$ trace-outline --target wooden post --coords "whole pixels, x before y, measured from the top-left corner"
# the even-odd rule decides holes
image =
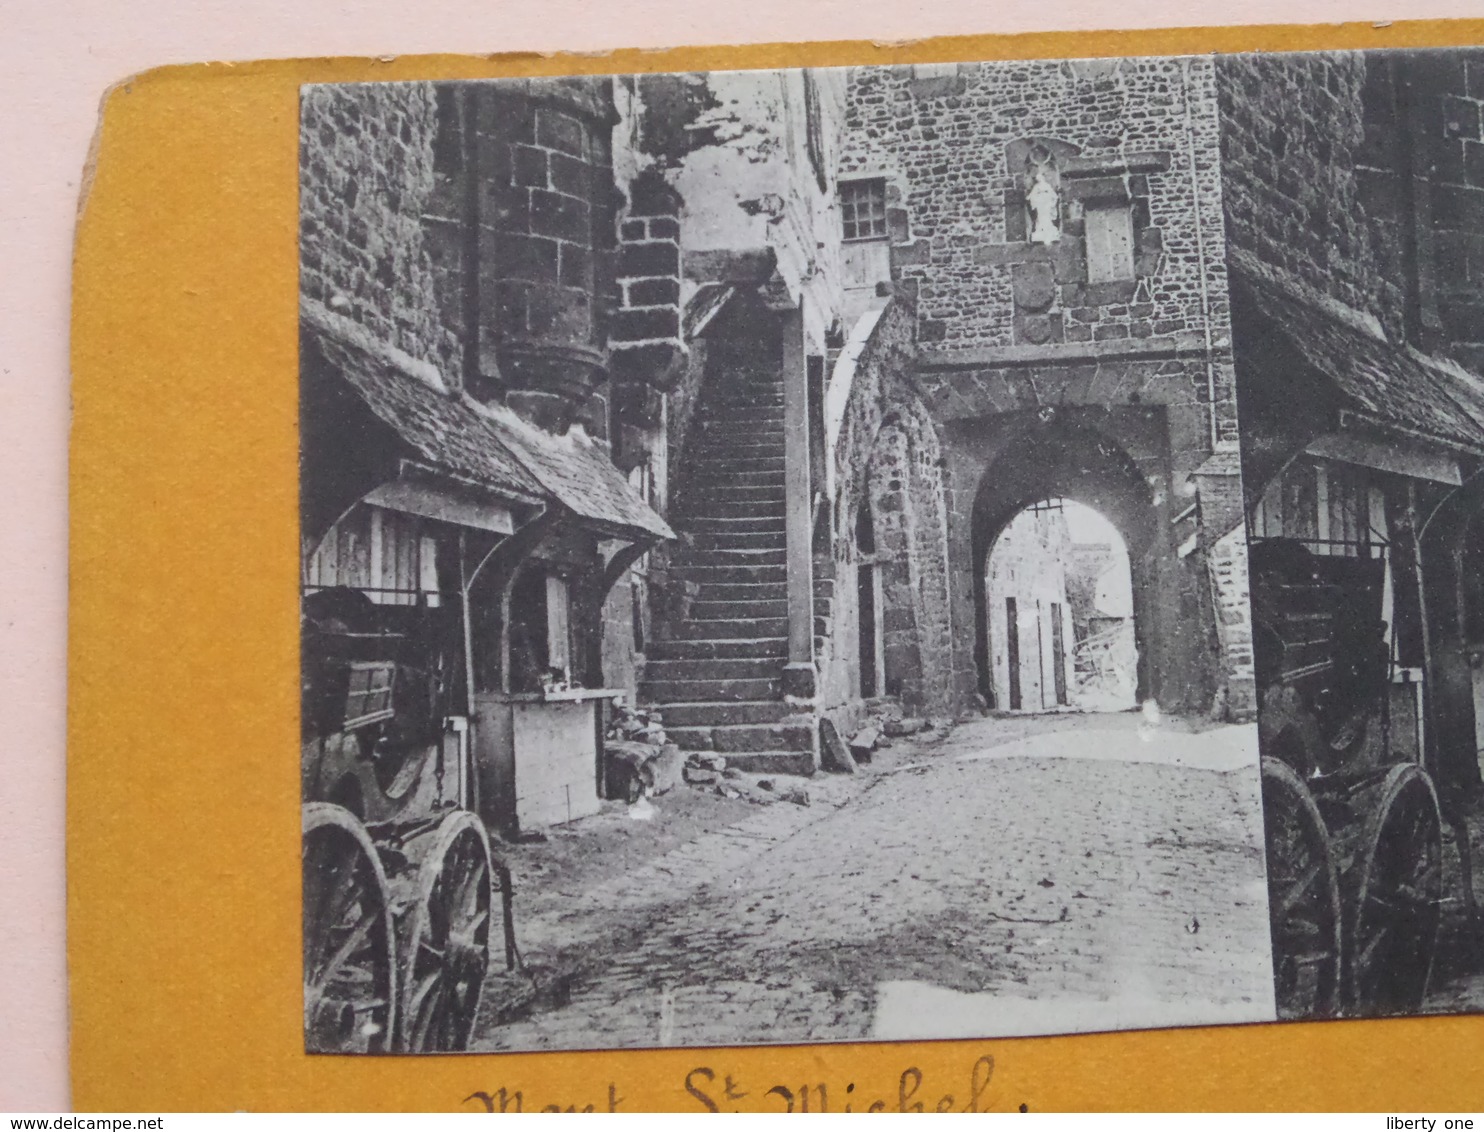
[[[471,785],[477,790],[477,781],[473,772],[474,744],[475,684],[470,592],[472,581],[468,574],[467,545],[467,532],[460,528],[458,540],[462,631],[464,656],[466,701],[465,710],[466,723],[462,741],[461,764],[459,770],[459,809],[478,809],[478,798],[471,795]]]
[[[788,658],[782,681],[784,694],[802,700],[814,700],[818,688],[813,652],[814,626],[812,560],[812,492],[810,458],[807,356],[801,307],[795,306],[780,312],[784,398],[785,480],[785,520],[788,602]]]

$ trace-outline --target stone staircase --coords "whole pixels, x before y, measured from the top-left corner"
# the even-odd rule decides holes
[[[671,516],[672,525],[691,537],[692,545],[677,554],[675,569],[700,587],[686,620],[662,626],[649,648],[640,697],[660,709],[668,735],[684,749],[715,751],[726,756],[729,764],[748,771],[809,774],[816,768],[817,724],[814,714],[784,702],[780,678],[787,659],[788,622],[785,526],[784,417],[782,381],[776,374],[740,374],[735,382],[703,394],[695,427],[702,431],[689,444],[689,480]]]

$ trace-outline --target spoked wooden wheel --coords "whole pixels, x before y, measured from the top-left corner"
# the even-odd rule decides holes
[[[1266,757],[1261,760],[1262,797],[1266,842],[1269,903],[1277,1014],[1281,1020],[1331,1016],[1337,1008],[1341,966],[1341,907],[1336,869],[1325,824],[1308,788],[1293,770],[1282,761]]]
[[[371,839],[358,819],[341,807],[326,803],[309,803],[302,810],[304,1014],[307,1052],[385,1052],[392,1047],[396,1017],[395,943],[386,877]]]
[[[489,959],[492,869],[488,839],[483,825],[468,811],[451,814],[418,844],[408,845],[409,853],[420,858],[416,902],[406,922],[401,1047],[408,1052],[456,1051],[466,1049],[475,1021]]]
[[[1421,1006],[1431,973],[1438,931],[1443,882],[1440,810],[1430,778],[1415,765],[1400,765],[1389,771],[1369,820],[1357,865],[1350,979],[1353,1009],[1356,1014],[1413,1013]]]

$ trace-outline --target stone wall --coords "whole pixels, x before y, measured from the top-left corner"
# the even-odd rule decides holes
[[[424,237],[422,214],[435,191],[434,156],[437,102],[432,84],[309,85],[302,90],[300,128],[300,286],[303,294],[356,321],[379,340],[456,377],[459,364],[459,343],[442,318],[433,264]]]
[[[1445,351],[1477,373],[1484,373],[1484,50],[1413,52],[1408,61],[1414,80],[1427,94],[1418,110],[1426,141],[1424,152],[1433,171],[1431,208],[1435,259],[1437,313]]]
[[[1357,155],[1366,140],[1360,111],[1366,64],[1360,53],[1278,54],[1223,55],[1217,63],[1221,129],[1223,182],[1228,235],[1234,250],[1248,253],[1268,266],[1357,311],[1379,314],[1381,272],[1374,252],[1361,185],[1356,173]]]
[[[1391,340],[1444,352],[1473,369],[1484,366],[1484,163],[1484,51],[1439,51],[1222,56],[1218,67],[1227,227],[1234,248],[1267,270],[1375,321]]]
[[[760,268],[759,283],[774,273],[793,302],[803,301],[805,329],[812,351],[820,353],[844,303],[834,185],[845,94],[843,71],[795,70],[637,76],[620,84],[619,123],[614,129],[615,159],[621,185],[638,185],[646,173],[658,174],[678,197],[681,254],[684,264],[683,300],[688,301],[704,283],[735,280]]]
[[[842,174],[885,178],[893,278],[916,291],[922,343],[947,348],[1109,342],[1196,333],[1219,351],[1229,339],[1214,76],[1209,59],[1173,59],[961,64],[951,79],[917,80],[912,68],[853,68]],[[1123,202],[1132,214],[1134,277],[1124,282],[1089,282],[1085,224],[1087,209],[1111,201]],[[1034,152],[1044,154],[1059,197],[1060,239],[1038,243],[1027,227],[1027,168]],[[1215,382],[1223,436],[1234,436],[1235,417],[1228,367],[1222,366]]]
[[[1257,703],[1247,549],[1244,527],[1238,526],[1216,541],[1206,555],[1211,577],[1210,584],[1217,603],[1218,631],[1222,644],[1225,664],[1226,692],[1225,714],[1231,719],[1251,719],[1256,711]]]
[[[859,696],[859,611],[856,606],[855,578],[858,559],[854,527],[859,510],[868,500],[877,521],[877,550],[891,562],[882,570],[889,595],[896,595],[884,611],[889,643],[894,646],[888,665],[888,689],[902,695],[917,709],[947,714],[960,704],[947,580],[948,521],[941,449],[936,426],[908,382],[914,355],[915,312],[910,300],[893,300],[881,315],[855,364],[833,374],[830,382],[850,382],[837,437],[827,458],[833,462],[834,498],[827,501],[830,536],[825,546],[816,545],[816,581],[820,672],[823,704],[832,709]],[[893,672],[903,675],[892,688]]]

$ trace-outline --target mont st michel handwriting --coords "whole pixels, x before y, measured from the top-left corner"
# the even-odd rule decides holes
[[[821,1081],[758,1084],[741,1075],[702,1065],[688,1071],[682,1083],[689,1105],[710,1113],[733,1112],[984,1112],[991,1111],[990,1087],[996,1063],[992,1055],[983,1055],[974,1063],[963,1081],[946,1080],[946,1087],[916,1066],[903,1069],[889,1089],[869,1089],[849,1080],[844,1083]],[[609,1083],[602,1100],[580,1099],[536,1104],[523,1090],[502,1086],[490,1091],[475,1091],[464,1099],[464,1106],[489,1113],[534,1112],[618,1112],[624,1099],[615,1083]]]

